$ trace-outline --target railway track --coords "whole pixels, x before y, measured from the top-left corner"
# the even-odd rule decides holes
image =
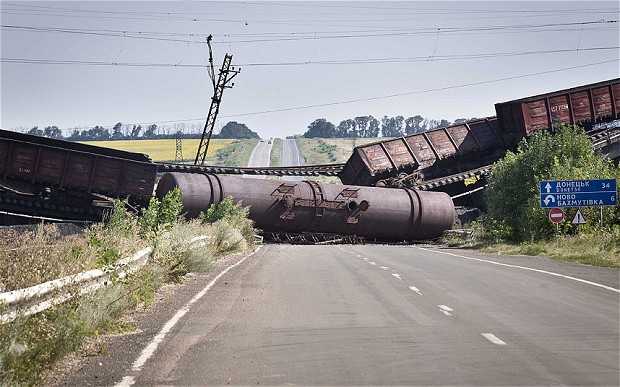
[[[337,176],[345,164],[310,165],[304,166],[274,167],[231,167],[209,166],[203,166],[183,164],[159,163],[157,167],[158,172],[168,173],[171,172],[194,173],[223,174],[240,175],[244,174],[251,175],[284,176]]]

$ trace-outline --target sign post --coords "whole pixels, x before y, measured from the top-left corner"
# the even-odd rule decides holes
[[[565,215],[562,209],[558,208],[552,208],[549,213],[549,218],[551,222],[555,223],[556,227],[556,237],[559,233],[559,223],[560,223],[564,220],[565,216]]]
[[[586,224],[586,220],[585,219],[581,213],[580,210],[578,210],[573,219],[571,223],[574,225],[578,225],[578,233],[582,232],[581,231],[581,226],[582,224]]]
[[[540,208],[603,206],[617,206],[617,187],[615,179],[605,179],[603,180],[579,180],[557,181],[542,181],[539,183],[540,187]]]
[[[601,221],[600,219],[601,229],[603,226],[603,206],[617,206],[617,183],[615,179],[600,179],[596,180],[571,180],[543,181],[539,182],[540,194],[540,208],[582,207],[601,206]],[[585,218],[583,223],[572,223],[580,226],[585,223]],[[577,213],[583,218],[580,212]]]

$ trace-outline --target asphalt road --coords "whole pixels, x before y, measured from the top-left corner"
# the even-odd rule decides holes
[[[282,139],[281,166],[298,166],[302,165],[302,163],[296,143],[294,139]],[[301,181],[306,179],[302,176],[282,176],[280,180],[295,181]]]
[[[595,385],[616,386],[620,384],[620,272],[616,269],[599,268],[532,257],[509,257],[412,246],[310,246],[268,245],[229,270],[170,327],[153,354],[138,368],[136,362],[164,322],[225,266],[218,268],[207,279],[194,278],[173,297],[171,302],[147,322],[142,333],[114,341],[108,355],[92,359],[61,384],[114,384],[123,381],[124,385],[274,385]]]
[[[248,167],[266,167],[270,165],[270,159],[272,144],[270,141],[262,140],[258,142],[251,155],[248,163]],[[256,178],[265,178],[265,175],[243,175],[243,177]]]

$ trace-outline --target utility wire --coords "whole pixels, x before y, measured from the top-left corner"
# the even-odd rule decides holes
[[[236,65],[242,67],[298,66],[319,65],[357,65],[372,64],[407,63],[437,61],[468,60],[493,58],[565,53],[578,52],[589,52],[619,50],[620,46],[577,48],[569,49],[528,51],[516,52],[481,53],[456,55],[435,55],[430,60],[428,56],[373,58],[338,60],[307,61],[287,62],[267,62],[241,63]],[[72,60],[35,59],[25,58],[0,58],[1,63],[29,64],[38,65],[70,65],[93,66],[134,67],[165,67],[188,68],[204,68],[205,64],[198,64],[130,62],[116,62]]]
[[[619,20],[600,20],[594,21],[567,23],[520,25],[503,25],[480,27],[443,27],[416,29],[410,29],[392,32],[375,33],[345,32],[327,32],[317,33],[313,32],[308,36],[301,36],[309,33],[289,33],[282,37],[277,37],[254,39],[229,39],[233,34],[225,34],[226,40],[218,42],[222,44],[243,43],[314,40],[383,37],[431,35],[444,34],[457,35],[494,32],[493,33],[518,31],[519,33],[530,32],[568,31],[572,29],[552,29],[560,27],[579,27],[573,30],[581,30],[585,26],[617,24]],[[44,32],[113,37],[189,43],[196,43],[195,38],[197,36],[206,38],[206,34],[180,33],[168,33],[144,31],[109,30],[97,30],[50,27],[24,26],[5,24],[0,24],[0,28],[7,30],[18,30],[32,32]],[[168,38],[163,36],[187,36],[193,39]],[[199,40],[198,44],[207,44]],[[589,32],[595,28],[588,28]]]
[[[535,76],[548,74],[588,67],[616,62],[620,62],[620,58],[611,60],[598,62],[575,66],[561,68],[533,73],[494,79],[490,80],[476,82],[450,86],[394,94],[388,95],[356,99],[327,103],[302,106],[287,108],[245,113],[234,114],[226,116],[220,118],[238,117],[288,111],[330,106],[348,104],[399,97],[441,91],[449,90],[499,82],[510,80],[519,79]]]
[[[620,62],[620,59],[616,59],[560,68],[532,73],[493,79],[488,80],[461,84],[400,93],[341,101],[284,108],[244,113],[239,113],[221,116],[219,118],[232,118],[281,112],[310,109],[315,108],[348,104],[393,98],[412,95],[424,94],[428,93],[469,87],[531,77],[555,73],[577,69],[595,66],[617,62]],[[204,121],[206,117],[199,117],[201,118],[182,119],[159,121],[154,121],[135,123],[128,123],[131,125],[137,125],[160,124],[199,121]],[[103,128],[111,128],[115,125],[108,125]]]

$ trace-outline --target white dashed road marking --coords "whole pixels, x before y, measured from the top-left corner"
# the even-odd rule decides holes
[[[440,309],[445,315],[452,316],[451,311],[452,313],[453,309],[445,305],[438,305],[438,306]]]
[[[410,287],[408,288],[414,292],[418,293],[419,295],[423,295],[422,294],[419,289],[413,286],[408,286]]]
[[[384,266],[380,266],[381,269],[385,270],[389,270],[389,267]]]
[[[482,333],[481,335],[491,342],[492,343],[498,345],[507,345],[506,343],[498,338],[494,335],[490,333]]]
[[[368,262],[372,265],[376,265],[376,263],[371,261],[372,262]]]
[[[393,273],[392,276],[393,276],[398,279],[401,280],[403,279],[401,278],[400,274]]]

